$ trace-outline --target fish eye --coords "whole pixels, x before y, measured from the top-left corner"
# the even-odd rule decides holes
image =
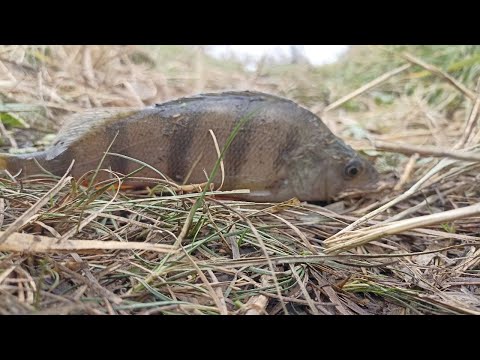
[[[351,159],[347,164],[344,169],[344,173],[346,177],[351,178],[353,178],[362,172],[363,168],[363,166],[362,162],[358,159]]]

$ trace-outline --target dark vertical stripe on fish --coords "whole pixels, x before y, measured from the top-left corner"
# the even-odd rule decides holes
[[[258,123],[251,118],[240,128],[226,153],[224,161],[226,176],[234,180],[236,176],[240,174],[244,165],[246,164],[252,142]],[[244,120],[244,116],[249,112],[240,115],[234,123],[231,132],[237,126],[240,121]]]
[[[300,144],[300,138],[298,129],[292,128],[287,134],[284,142],[280,144],[280,148],[276,151],[277,155],[273,162],[274,169],[278,169],[282,167],[287,159],[291,156],[292,151],[296,149]]]
[[[106,145],[105,143],[105,152],[112,143],[112,146],[110,152],[118,153],[123,155],[130,156],[127,150],[121,149],[129,146],[132,138],[129,133],[130,126],[114,126],[112,132],[112,137]],[[125,175],[130,172],[130,168],[134,163],[126,159],[113,155],[107,156],[105,161],[108,163],[113,171]],[[141,167],[138,165],[134,167]]]
[[[172,122],[168,126],[174,127],[174,129],[169,142],[167,165],[167,175],[178,182],[182,182],[190,169],[189,168],[190,165],[188,160],[189,156],[189,153],[194,141],[195,131],[198,129],[197,122],[192,119],[187,119],[180,115],[178,118],[172,118],[167,121]]]

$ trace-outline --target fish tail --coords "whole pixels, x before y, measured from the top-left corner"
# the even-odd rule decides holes
[[[14,154],[0,153],[0,172],[6,170],[10,173],[14,174],[20,171],[24,172],[30,168],[31,168],[30,160],[38,153],[28,154]]]
[[[12,160],[12,158],[15,158],[15,155],[0,153],[0,170],[8,170],[9,168],[9,166]]]
[[[13,175],[21,172],[22,176],[23,177],[43,173],[45,172],[46,159],[45,161],[47,151],[42,151],[38,152],[21,154],[14,154],[0,153],[0,172],[7,171]]]

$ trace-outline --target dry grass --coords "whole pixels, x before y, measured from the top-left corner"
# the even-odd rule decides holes
[[[381,55],[392,57],[391,66],[376,73],[354,89],[340,86],[337,77],[303,65],[259,69],[256,73],[245,73],[237,63],[220,64],[206,57],[200,50],[171,49],[167,52],[133,47],[0,47],[0,111],[13,117],[1,130],[4,151],[44,147],[61,122],[62,116],[91,107],[145,105],[200,91],[231,89],[254,89],[288,96],[320,113],[328,126],[345,140],[374,159],[386,180],[378,192],[363,195],[346,194],[326,207],[292,201],[280,204],[261,204],[217,199],[220,191],[193,192],[162,181],[156,188],[133,192],[116,190],[123,180],[122,174],[112,174],[113,180],[98,188],[84,187],[67,176],[61,179],[44,176],[20,183],[10,177],[0,180],[0,313],[11,314],[335,314],[480,314],[480,241],[479,132],[478,120],[479,96],[477,63],[463,62],[466,76],[453,76],[448,70],[402,50]],[[327,69],[334,75],[345,69],[345,62]],[[361,74],[363,57],[354,57],[356,48],[351,55]],[[332,89],[326,102],[319,83]],[[432,99],[431,94],[441,88],[442,96]],[[396,95],[385,104],[385,93]],[[22,129],[20,119],[30,127]],[[393,141],[401,145],[384,144]]]

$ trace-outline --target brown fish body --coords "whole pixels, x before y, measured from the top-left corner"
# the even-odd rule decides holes
[[[328,129],[317,116],[291,101],[267,94],[252,92],[227,92],[216,94],[208,94],[175,100],[143,109],[103,109],[75,115],[62,128],[52,146],[43,152],[19,156],[0,157],[0,164],[12,173],[22,170],[22,177],[43,172],[38,165],[57,175],[63,175],[75,158],[72,174],[76,178],[96,168],[110,145],[110,153],[121,154],[148,164],[179,184],[192,184],[206,182],[218,158],[215,140],[221,151],[229,136],[240,121],[245,120],[223,158],[225,174],[222,190],[250,189],[252,194],[242,197],[249,200],[282,201],[294,197],[304,200],[327,200],[345,190],[370,186],[376,181],[377,174],[374,168]],[[107,155],[101,166],[126,175],[138,169],[141,164],[119,156]],[[159,173],[145,167],[136,176],[160,178]],[[213,182],[218,186],[221,182],[221,175],[219,170]]]

